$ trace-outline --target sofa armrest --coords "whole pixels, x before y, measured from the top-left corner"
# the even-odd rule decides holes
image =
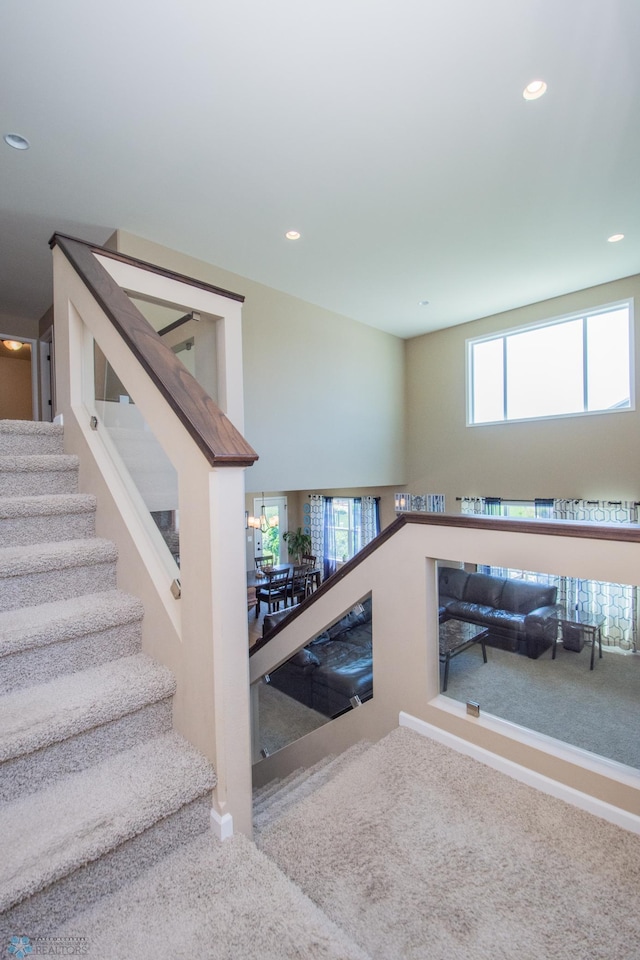
[[[524,622],[525,629],[534,624],[545,625],[547,621],[557,618],[562,609],[562,605],[558,604],[543,606],[535,609],[525,616]]]
[[[535,609],[525,617],[524,622],[525,639],[527,655],[532,658],[536,658],[553,644],[556,638],[558,629],[557,618],[562,609],[561,604],[552,604]]]

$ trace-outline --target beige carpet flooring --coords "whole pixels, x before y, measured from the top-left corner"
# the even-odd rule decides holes
[[[551,659],[551,650],[536,660],[487,646],[488,663],[484,666],[479,646],[473,647],[451,660],[447,696],[463,702],[470,699],[480,703],[481,710],[594,753],[640,769],[640,655],[604,651],[602,660],[596,657],[594,671],[589,670],[591,648],[586,647],[579,653],[567,651],[558,643],[555,661]]]
[[[37,931],[40,936],[86,937],[87,955],[98,960],[186,960],[196,956],[209,960],[368,960],[607,960],[637,960],[640,955],[640,915],[635,907],[640,883],[640,838],[401,727],[342,767],[333,778],[263,825],[259,849],[240,836],[222,844],[197,838],[132,881],[123,876],[121,888],[58,929]]]
[[[259,727],[260,747],[271,754],[329,721],[327,717],[305,706],[269,684],[261,683],[259,687]]]
[[[220,843],[211,836],[208,840],[199,838],[165,859],[130,884],[124,876],[122,889],[55,931],[40,931],[41,935],[84,938],[87,960],[264,960],[368,960],[367,955],[317,909],[256,847],[241,835]]]
[[[376,960],[630,960],[640,958],[640,914],[636,908],[640,879],[640,838],[525,785],[408,730],[399,728],[356,760],[348,768],[261,833],[260,846],[342,928]]]

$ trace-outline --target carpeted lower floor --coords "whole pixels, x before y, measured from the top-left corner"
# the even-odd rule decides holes
[[[640,724],[640,655],[605,651],[601,660],[596,657],[594,671],[589,669],[591,651],[587,646],[579,653],[565,650],[559,642],[555,660],[551,660],[551,651],[547,651],[537,660],[487,646],[488,664],[483,664],[480,648],[475,646],[451,660],[447,696],[465,703],[469,699],[480,703],[481,710],[615,761],[640,769],[640,739],[637,734]]]
[[[260,683],[258,688],[259,702],[259,729],[260,747],[271,754],[329,721],[328,718],[290,697],[270,684]]]
[[[637,960],[640,955],[640,916],[634,906],[640,884],[640,838],[401,727],[348,763],[331,779],[262,829],[258,849],[241,836],[222,843],[198,839],[147,872],[118,891],[53,934],[88,938],[88,957],[104,960],[164,960],[197,957],[213,960],[265,958],[328,958],[387,960],[614,960]]]
[[[83,937],[86,942],[86,955],[89,960],[188,960],[309,960],[367,960],[366,954],[335,926],[250,841],[239,835],[221,844],[211,836],[190,841],[181,851],[176,851],[129,885],[124,877],[122,889],[52,933],[58,937]]]
[[[340,926],[376,960],[566,960],[636,960],[640,955],[640,916],[634,906],[640,883],[640,838],[525,785],[406,729],[397,729],[261,834],[260,846]]]

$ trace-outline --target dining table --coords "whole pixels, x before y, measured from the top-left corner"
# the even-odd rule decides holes
[[[311,574],[314,578],[316,587],[320,585],[321,571],[319,567],[315,567],[290,563],[273,565],[270,572],[282,572],[288,570],[292,574],[295,567],[304,566],[307,573]],[[267,582],[268,574],[261,574],[256,568],[247,571],[247,586],[258,588],[262,586]]]

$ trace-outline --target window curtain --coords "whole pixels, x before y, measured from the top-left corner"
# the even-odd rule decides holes
[[[305,506],[305,522],[308,526],[312,541],[312,554],[321,559],[323,574],[325,578],[336,570],[335,558],[336,554],[335,527],[333,508],[333,498],[312,493],[309,497],[309,504]],[[354,527],[354,552],[358,552],[380,533],[380,521],[379,498],[366,496],[353,499]]]
[[[550,575],[506,568],[480,566],[479,570],[496,576],[522,578],[557,586],[557,600],[568,613],[573,610],[604,616],[605,620],[602,630],[602,646],[616,647],[626,651],[638,650],[638,624],[640,620],[638,588],[631,584],[621,584]],[[558,519],[596,523],[638,522],[638,504],[630,501],[590,501],[579,499],[569,500],[549,499],[535,499],[535,517],[542,519]],[[485,498],[482,511],[470,510],[462,512],[490,512],[488,504],[497,502]]]
[[[485,513],[485,498],[481,497],[463,497],[461,500],[461,513],[467,515],[480,515]]]
[[[324,498],[318,494],[313,494],[309,496],[308,512],[305,504],[305,511],[308,515],[308,523],[312,544],[311,552],[317,559],[319,566],[323,566],[324,548]]]
[[[489,515],[498,516],[502,514],[502,498],[480,497],[463,497],[461,500],[461,513],[469,515]]]
[[[333,513],[333,497],[324,497],[323,512],[323,580],[336,571],[336,544],[335,529]]]
[[[626,651],[638,649],[638,588],[634,585],[568,578],[563,578],[562,599],[568,610],[575,609],[606,617],[602,632],[603,646],[614,646]],[[557,519],[577,521],[607,523],[638,523],[638,503],[630,501],[568,499],[556,499],[554,503],[554,514]]]
[[[373,540],[380,532],[380,523],[379,498],[367,496],[366,497],[356,498],[354,504],[354,524],[358,539],[356,550],[361,549]]]
[[[557,499],[553,501],[554,507],[553,516],[558,519],[606,523],[623,522],[638,523],[638,503],[630,501],[624,501],[569,499]]]

